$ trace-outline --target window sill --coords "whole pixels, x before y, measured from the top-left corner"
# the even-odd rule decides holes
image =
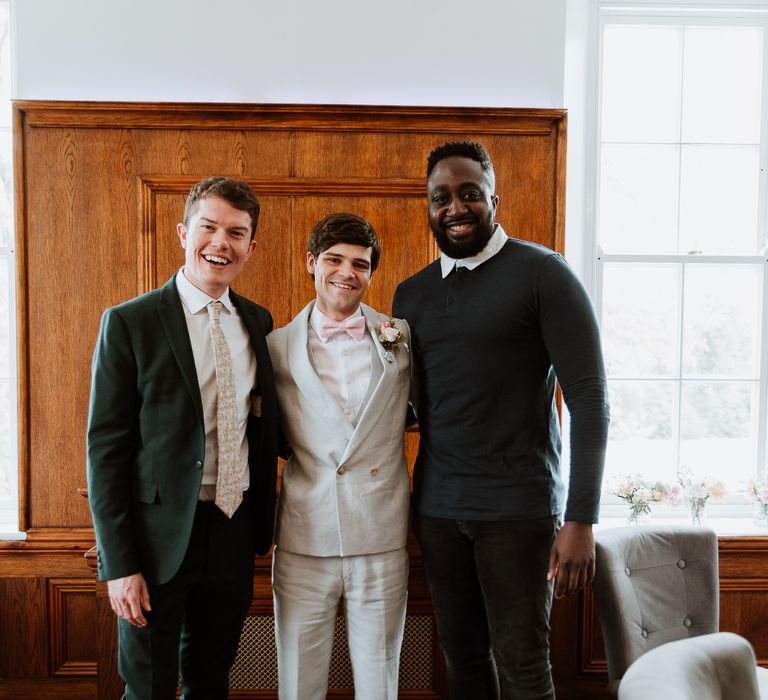
[[[759,527],[755,524],[751,518],[725,517],[708,517],[705,521],[703,526],[713,529],[719,537],[748,537],[761,536],[768,537],[768,529]],[[651,517],[645,525],[690,525],[689,520],[685,517]],[[601,519],[599,523],[595,526],[595,530],[601,530],[618,527],[627,526],[626,518],[607,517]],[[636,527],[643,527],[642,524]]]

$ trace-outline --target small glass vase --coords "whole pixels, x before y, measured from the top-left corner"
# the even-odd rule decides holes
[[[650,506],[644,501],[636,503],[630,503],[627,518],[627,523],[630,525],[637,525],[647,523],[650,518]]]
[[[690,520],[693,525],[702,525],[706,517],[706,509],[709,497],[705,496],[703,497],[689,497],[686,499]]]
[[[768,529],[768,503],[762,501],[758,499],[752,503],[753,521],[756,526],[762,529]]]

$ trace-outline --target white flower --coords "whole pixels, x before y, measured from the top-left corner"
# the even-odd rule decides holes
[[[400,331],[396,327],[390,326],[386,326],[381,329],[381,334],[386,342],[395,342],[400,334]]]
[[[687,498],[704,498],[709,496],[709,494],[704,483],[702,482],[693,482],[684,487],[684,493]]]

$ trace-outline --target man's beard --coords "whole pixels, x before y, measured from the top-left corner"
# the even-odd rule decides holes
[[[456,259],[472,257],[481,252],[486,246],[494,233],[495,227],[491,212],[484,222],[478,221],[473,235],[469,238],[457,242],[450,239],[443,225],[430,223],[430,227],[440,250],[449,257]]]

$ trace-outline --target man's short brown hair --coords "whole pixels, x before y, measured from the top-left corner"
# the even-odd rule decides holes
[[[377,234],[371,225],[363,218],[355,214],[347,212],[338,212],[327,216],[315,225],[308,239],[307,250],[315,260],[325,251],[335,245],[340,243],[372,248],[371,255],[371,272],[375,271],[378,265],[381,251],[381,246]]]
[[[203,199],[211,197],[218,197],[223,199],[236,209],[247,212],[250,216],[252,224],[250,235],[250,240],[254,238],[260,212],[260,203],[253,189],[244,181],[226,177],[209,177],[198,182],[191,188],[186,201],[184,213],[184,225],[188,226],[191,218],[197,210],[198,202]]]

